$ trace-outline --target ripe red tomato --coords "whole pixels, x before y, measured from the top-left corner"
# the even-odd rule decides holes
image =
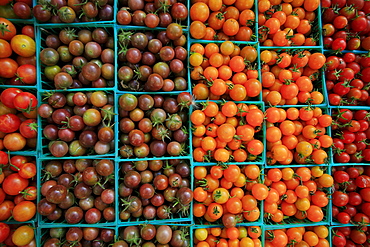
[[[14,105],[17,110],[28,113],[32,111],[36,108],[38,102],[36,97],[31,93],[27,92],[23,92],[18,94],[17,94],[15,98],[14,99]]]
[[[36,138],[37,136],[37,121],[34,119],[28,119],[24,121],[20,124],[19,130],[22,135],[26,138]]]
[[[18,79],[25,84],[31,85],[36,84],[36,68],[34,65],[26,64],[27,65],[22,65],[18,67],[17,72],[17,79]]]
[[[17,173],[13,173],[6,177],[3,182],[3,189],[6,194],[11,195],[17,195],[27,187],[29,183],[28,179],[23,178]]]
[[[0,73],[0,77],[7,78],[13,78],[16,73],[18,66],[17,62],[10,58],[4,58],[0,59],[0,69],[1,67]]]
[[[20,125],[21,125],[21,121],[19,117],[13,114],[7,114],[0,116],[0,131],[6,133],[10,133],[14,132],[18,130]]]
[[[10,228],[9,227],[6,223],[0,222],[0,243],[3,243],[5,239],[9,236],[10,232]]]

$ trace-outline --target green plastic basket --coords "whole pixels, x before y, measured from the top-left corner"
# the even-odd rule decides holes
[[[10,155],[17,155],[32,156],[36,156],[37,154],[38,144],[36,148],[31,148],[26,145],[22,150],[16,151],[10,151]],[[24,92],[28,92],[33,93],[37,98],[37,89],[33,86],[25,86],[21,87],[9,86],[1,85],[0,88],[0,95],[5,89],[10,88],[17,88],[21,89]],[[4,148],[3,151],[7,152],[9,151]],[[12,133],[19,133],[19,131],[16,131]],[[40,125],[39,123],[41,122],[37,121],[38,125]],[[17,113],[22,113],[18,111],[17,111]],[[38,130],[39,132],[39,128],[38,126]]]
[[[274,47],[260,46],[260,50],[261,52],[265,50],[274,50],[278,53],[282,52],[293,53],[301,52],[306,50],[312,52],[310,53],[320,52],[318,53],[323,53],[323,49],[319,47],[311,47],[307,46],[307,47],[302,46],[296,47],[293,46],[289,47]],[[320,104],[314,105],[312,106],[322,107],[326,107],[328,103],[328,97],[327,93],[325,75],[324,68],[320,68],[318,78],[317,80],[313,82],[314,90],[316,90],[322,93],[323,97],[324,98],[322,103]],[[309,105],[307,104],[303,104],[299,102],[298,103],[297,105],[277,105],[274,107],[301,107]]]
[[[286,165],[282,165],[277,162],[276,164],[272,165],[270,165],[266,163],[265,168],[276,168],[295,167],[302,167],[300,166],[312,167],[316,166],[329,167],[333,160],[332,153],[332,147],[331,147],[323,149],[327,152],[328,156],[328,158],[327,163],[323,164],[295,164],[295,162],[290,163],[292,164]],[[332,115],[330,114],[330,110],[328,107],[314,106],[312,107],[317,107],[321,109],[322,109],[323,114],[327,114]],[[331,137],[332,137],[331,128],[331,126],[324,128],[326,129],[326,133],[325,134],[330,136]],[[303,108],[299,106],[295,107],[296,106],[282,106],[280,107],[285,109],[293,107],[300,109],[298,108]],[[269,108],[271,107],[266,107]],[[266,145],[265,148],[266,150]]]
[[[162,91],[162,90],[155,92],[145,91],[135,91],[130,89],[126,89],[122,87],[121,83],[118,77],[118,70],[127,63],[119,62],[118,59],[120,51],[119,49],[120,45],[119,44],[118,39],[116,39],[117,44],[116,45],[117,49],[116,50],[116,74],[115,76],[116,80],[117,88],[120,93],[140,93],[142,94],[147,92],[157,94],[178,94],[182,92],[191,92],[190,74],[188,69],[184,78],[187,82],[187,89],[182,91]],[[115,30],[117,38],[122,32],[141,33],[150,32],[156,35],[160,32],[167,30],[164,28],[153,28],[153,29],[146,27],[116,25]],[[187,40],[186,45],[183,47],[189,51],[190,47],[189,34],[187,30],[184,30],[183,33]],[[185,61],[183,61],[185,68],[189,67],[188,54]],[[169,78],[173,79],[176,78],[170,75]],[[172,43],[167,45],[172,46]],[[159,62],[157,58],[157,62]]]
[[[265,148],[261,155],[256,156],[258,157],[254,160],[241,162],[231,161],[225,163],[227,164],[236,164],[241,165],[256,164],[260,165],[265,164],[266,155],[266,151]],[[258,132],[255,138],[263,142],[264,147],[266,146],[265,131],[266,130],[265,121],[262,126],[262,131]],[[237,104],[240,103],[244,103],[248,105],[255,105],[264,112],[265,107],[263,102],[259,102],[239,101],[233,101]],[[200,162],[194,161],[194,166],[210,166],[217,165],[217,162],[213,161],[209,162],[203,161],[205,162]],[[201,107],[200,103],[204,103],[208,102],[204,100],[202,101],[196,101],[196,104],[191,106],[191,112],[192,112],[197,108],[201,108]],[[193,136],[191,131],[190,136],[191,134],[191,149],[193,153],[193,147],[192,140]],[[220,104],[224,101],[215,101],[211,101],[214,102],[218,104]]]
[[[63,23],[55,23],[45,22],[41,22],[35,18],[34,19],[35,24],[39,26],[46,27],[46,26],[55,27],[59,27],[64,26],[62,27],[81,26],[87,26],[94,27],[101,24],[108,24],[113,25],[116,21],[117,5],[115,4],[112,5],[113,11],[113,18],[112,20],[102,21],[98,19],[92,22],[83,22]],[[39,2],[39,0],[33,0],[33,6],[36,6]],[[77,17],[82,13],[76,13],[76,17]]]
[[[322,208],[324,215],[324,217],[322,221],[318,222],[313,222],[307,219],[301,220],[295,218],[290,220],[284,221],[277,223],[270,221],[264,219],[264,224],[267,230],[268,229],[277,229],[294,227],[311,226],[330,225],[332,222],[332,213],[331,188],[323,188],[323,191],[326,192],[327,196],[329,200],[328,204],[326,207]],[[330,167],[326,170],[326,174],[327,174],[331,175],[331,171]],[[300,165],[305,167],[307,167],[304,165]]]
[[[256,60],[252,63],[251,62],[251,66],[258,70],[258,78],[259,82],[261,79],[261,75],[260,70],[261,72],[261,66],[259,56],[260,52],[259,50],[259,46],[257,43],[253,43],[238,41],[232,41],[235,45],[239,46],[241,49],[247,46],[250,46],[255,48],[257,52],[257,56]],[[188,49],[190,52],[190,47],[194,44],[200,44],[204,46],[204,48],[207,44],[211,43],[215,43],[219,46],[225,41],[211,41],[213,42],[202,40],[198,40],[192,39],[189,43],[189,49]],[[258,96],[251,98],[248,99],[247,102],[255,102],[262,101],[262,90],[261,92]],[[196,80],[191,79],[189,75],[189,80],[191,81],[192,87],[192,88],[197,84],[198,84]],[[190,74],[193,69],[193,68],[189,63],[188,67],[189,73]],[[222,94],[221,99],[223,96]]]
[[[370,105],[358,105],[357,106],[358,102],[354,103],[356,104],[348,105],[339,104],[341,105],[332,105],[329,100],[329,92],[327,89],[327,96],[328,106],[333,109],[340,108],[344,109],[357,110],[370,110]],[[337,51],[329,50],[324,49],[324,53],[326,57],[332,56],[336,56],[341,57],[346,54],[349,53],[353,53],[357,55],[366,56],[369,54],[369,51],[349,50],[344,50],[338,54],[338,52]],[[366,87],[366,83],[364,83],[365,85]],[[361,74],[361,70],[360,73],[358,74]],[[357,76],[354,77],[357,78]]]
[[[134,156],[128,158],[120,156],[120,152],[119,150],[122,144],[118,137],[116,138],[118,153],[118,157],[120,161],[138,161],[143,159],[148,160],[169,159],[174,159],[191,158],[191,142],[190,140],[186,142],[185,143],[185,152],[183,155],[177,156],[171,156],[167,153],[162,156],[155,156],[150,153],[147,157],[139,158],[138,158]],[[138,97],[141,95],[149,95],[154,96],[159,94],[156,92],[145,93],[135,92],[129,92],[126,94],[132,94]],[[167,97],[176,98],[178,94],[174,93],[170,94],[167,94],[163,95],[165,99]],[[190,120],[188,120],[182,124],[189,130],[191,126]],[[118,104],[119,98],[124,94],[117,94],[116,97],[117,106],[116,108],[119,113],[119,108]],[[117,116],[118,120],[116,125],[118,129],[119,122],[121,119],[121,117]],[[183,111],[187,112],[189,116],[190,111],[186,108],[184,108]],[[116,133],[120,133],[122,132],[118,132]]]
[[[0,222],[2,222],[8,224],[30,224],[34,225],[37,223],[37,219],[38,215],[37,210],[35,216],[31,219],[27,221],[21,222],[15,220],[11,217],[9,220],[1,221]],[[36,155],[27,155],[20,153],[21,154],[10,155],[10,157],[12,157],[16,155],[20,155],[28,157],[32,157],[33,160],[36,161],[36,165],[37,169],[39,165],[38,163],[38,160]],[[35,185],[33,185],[37,188],[41,188],[40,181],[38,178],[38,169],[37,172],[36,177],[32,178],[32,182],[35,182]],[[37,204],[37,199],[33,201],[31,202],[34,202],[36,206]],[[2,184],[0,184],[0,188],[2,188]],[[39,191],[39,189],[36,190]]]
[[[116,217],[114,221],[107,221],[102,217],[99,223],[94,224],[90,224],[85,221],[84,218],[79,223],[75,224],[70,224],[64,219],[64,215],[62,216],[62,220],[52,221],[45,216],[38,214],[38,225],[43,228],[64,227],[69,227],[73,226],[82,227],[106,227],[113,226],[117,224]],[[44,165],[49,161],[54,160],[49,158],[38,158],[38,176],[39,188],[41,188],[44,180],[43,178],[45,174],[44,169]],[[114,178],[115,201],[113,206],[114,206],[116,214],[117,216],[118,209],[117,196],[118,186],[117,165],[114,159],[104,158],[110,160],[114,162],[115,166]],[[46,197],[41,195],[41,189],[39,189],[38,192],[37,203]],[[80,158],[68,158],[72,160],[82,159]],[[54,159],[59,161],[63,162],[66,160]],[[89,160],[93,160],[95,158],[88,158]],[[54,180],[52,178],[48,180]]]
[[[183,230],[185,232],[184,236],[188,239],[190,245],[186,245],[188,246],[192,246],[194,245],[191,245],[192,241],[191,229],[191,225],[186,223],[181,223],[175,224],[177,223],[172,223],[162,222],[164,223],[156,222],[157,223],[152,222],[147,224],[151,224],[157,228],[162,225],[165,225],[171,227],[172,231],[172,232],[177,229],[179,230]],[[116,238],[119,240],[124,240],[127,242],[128,239],[123,237],[123,231],[128,227],[138,227],[139,229],[139,234],[141,233],[140,228],[141,226],[145,226],[145,224],[123,224],[125,225],[120,225],[116,226]],[[152,239],[148,241],[143,240],[139,235],[140,240],[140,244],[136,246],[142,246],[144,242],[157,243],[159,244],[156,239],[156,236]],[[169,242],[168,244],[170,246],[171,246]],[[133,244],[134,243],[130,244],[133,245]]]
[[[255,17],[253,25],[249,27],[253,30],[252,31],[251,41],[231,41],[234,42],[238,42],[242,43],[246,45],[254,45],[259,43],[257,39],[258,39],[258,0],[254,0],[253,2],[254,2],[252,7],[251,10],[255,13]],[[193,38],[189,33],[189,39],[190,39],[192,43],[221,43],[225,41],[223,40],[213,40],[197,39]],[[189,6],[189,13],[188,18],[190,23],[189,24],[189,28],[190,30],[190,25],[192,22],[191,18],[190,17],[190,11],[191,3]],[[227,5],[230,6],[234,6],[234,2],[232,5]],[[214,12],[210,10],[210,13]],[[206,26],[208,25],[206,20]]]
[[[40,58],[40,54],[43,49],[47,47],[45,43],[46,37],[51,34],[58,35],[61,30],[68,28],[77,32],[81,30],[88,30],[92,31],[96,28],[104,28],[108,33],[110,37],[116,37],[114,25],[105,24],[91,25],[81,25],[70,27],[72,26],[56,25],[43,25],[37,27],[37,48],[36,52],[38,57],[37,58],[37,65],[38,69],[37,80],[39,83],[39,90],[55,90],[54,82],[47,79],[45,75],[44,76],[44,71],[46,66],[42,63]],[[116,81],[113,79],[112,81],[113,85],[106,88],[97,88],[87,87],[92,89],[92,90],[116,89]],[[72,65],[72,61],[68,62],[63,62],[60,60],[57,65],[61,68],[66,64]],[[78,91],[84,88],[69,88],[68,91]],[[116,54],[114,59],[115,63],[113,64],[116,70]],[[117,47],[117,42],[114,38],[114,47]]]
[[[129,25],[122,25],[118,23],[118,19],[117,21],[117,25],[128,29],[137,30],[143,29],[158,30],[162,30],[160,31],[166,30],[166,27],[161,27],[159,26],[155,28],[149,28],[146,26],[136,26],[131,24]],[[189,13],[188,14],[188,18],[187,16],[186,20],[179,22],[175,20],[172,21],[178,23],[183,27],[183,30],[188,30],[190,26],[190,18]],[[117,12],[123,7],[129,8],[127,7],[129,6],[125,4],[124,6],[122,3],[122,1],[114,1],[116,2],[116,6]],[[188,12],[190,11],[190,0],[186,0],[182,3],[188,8]],[[115,13],[115,19],[117,19],[117,13]]]
[[[37,227],[37,238],[38,242],[37,246],[40,247],[41,247],[45,244],[47,240],[51,238],[49,234],[50,229],[55,228],[63,228],[65,231],[66,232],[69,230],[67,229],[73,226],[65,226],[66,227],[56,225],[54,226],[50,226],[46,227],[42,226]],[[105,227],[93,226],[93,225],[88,227],[93,228],[99,228],[100,230],[107,229],[114,230],[115,232],[115,238],[117,233],[116,231],[116,227],[112,225],[113,226],[103,226]],[[82,226],[81,226],[74,226],[72,227],[86,228]],[[63,242],[64,240],[65,242],[65,238],[64,238],[59,239]],[[114,243],[109,243],[112,244]]]
[[[317,15],[316,16],[315,20],[312,22],[311,29],[312,27],[311,32],[309,36],[307,38],[309,37],[317,39],[316,46],[288,46],[290,47],[284,46],[263,46],[262,44],[260,45],[262,49],[269,48],[286,48],[297,49],[302,48],[306,49],[317,48],[323,48],[323,43],[322,28],[322,12],[321,3],[316,10],[313,12]],[[258,13],[258,12],[259,11],[255,12]]]
[[[45,138],[42,132],[43,132],[44,127],[48,124],[46,119],[42,119],[38,114],[39,129],[38,136],[38,142],[40,143],[38,146],[42,158],[55,158],[48,149],[48,145],[50,141]],[[69,159],[75,157],[80,157],[78,158],[86,157],[95,159],[108,157],[112,158],[116,157],[117,147],[116,145],[118,140],[114,140],[114,147],[106,154],[96,154],[94,150],[91,154],[87,152],[82,156],[72,156],[68,153],[62,157],[58,157],[58,159]],[[111,89],[106,89],[100,88],[95,90],[87,89],[82,89],[72,91],[74,92],[84,92],[99,91],[103,91],[113,96],[115,100],[114,102],[117,103],[115,91]],[[48,102],[44,100],[44,94],[54,92],[60,92],[67,95],[67,92],[63,90],[56,90],[52,91],[46,90],[39,90],[38,95],[39,93],[39,105],[43,104]],[[116,114],[114,117],[114,122],[117,122],[118,117]],[[116,124],[114,127],[114,132],[118,134]],[[114,112],[117,114],[118,109],[114,109]]]
[[[360,166],[366,166],[370,165],[370,163],[363,162],[359,163],[342,163],[336,162],[334,156],[334,151],[332,147],[331,149],[330,156],[331,162],[331,166],[349,166],[353,165]],[[351,106],[353,107],[347,106],[340,106],[338,107],[330,107],[330,116],[333,116],[333,114],[336,110],[347,109],[354,111],[359,110],[370,110],[370,107],[362,106]],[[334,132],[330,127],[331,136],[334,138]]]
[[[116,196],[117,200],[118,208],[116,215],[117,221],[119,225],[134,224],[165,224],[169,223],[173,224],[176,223],[183,224],[188,223],[192,223],[193,219],[193,200],[190,204],[188,215],[184,215],[180,213],[171,214],[171,217],[166,219],[161,219],[157,217],[150,220],[146,219],[142,216],[138,218],[131,217],[127,220],[121,220],[119,215],[122,209],[121,201],[121,197],[120,197],[117,188],[116,192]],[[123,178],[121,171],[121,166],[122,162],[129,162],[126,160],[121,160],[117,165],[116,178],[117,176],[116,184],[118,188]],[[191,159],[187,159],[179,158],[179,160],[185,160],[189,165],[191,172],[190,176],[188,178],[190,181],[190,189],[193,190],[193,167]],[[168,159],[162,161],[168,161]]]

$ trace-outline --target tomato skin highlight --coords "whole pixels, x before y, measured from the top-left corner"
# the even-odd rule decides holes
[[[21,121],[19,117],[13,114],[7,114],[0,116],[0,131],[6,133],[10,133],[14,132],[18,130],[20,125],[21,125]]]

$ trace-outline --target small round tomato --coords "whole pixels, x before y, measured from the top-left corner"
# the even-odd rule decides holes
[[[17,35],[12,38],[11,43],[12,50],[17,54],[23,57],[30,57],[34,55],[36,50],[36,47],[35,42],[31,37],[24,35]]]
[[[13,243],[17,246],[23,246],[29,244],[34,238],[34,231],[32,227],[27,225],[25,225],[18,228],[17,229],[14,233],[12,237],[12,239]]]
[[[36,96],[31,93],[27,92],[23,92],[18,94],[17,94],[15,98],[14,99],[14,105],[17,110],[28,113],[32,111],[36,108],[38,102]]]

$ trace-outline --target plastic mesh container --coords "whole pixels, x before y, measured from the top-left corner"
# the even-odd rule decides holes
[[[293,215],[291,219],[284,219],[282,222],[278,223],[271,221],[273,220],[264,219],[265,230],[266,229],[277,229],[294,227],[311,226],[328,225],[332,223],[331,215],[332,215],[331,193],[331,188],[325,188],[321,189],[326,193],[329,200],[327,201],[329,201],[327,206],[322,208],[323,214],[324,212],[324,217],[322,221],[318,222],[313,222],[308,219],[307,218],[302,220],[298,219],[294,216]],[[324,173],[331,175],[331,171],[330,166]],[[305,168],[305,165],[301,166]]]
[[[38,142],[40,143],[38,147],[41,152],[41,157],[45,158],[47,157],[51,158],[55,158],[49,149],[48,145],[50,144],[50,140],[45,137],[43,132],[44,128],[48,125],[47,120],[42,118],[38,114],[38,121],[40,124],[38,136]],[[115,139],[113,147],[111,147],[108,153],[104,154],[99,154],[93,149],[86,149],[83,155],[78,155],[79,153],[74,154],[69,152],[65,155],[57,158],[61,159],[68,159],[72,157],[77,157],[81,158],[85,157],[92,158],[103,158],[108,157],[112,158],[116,157],[117,148],[116,144],[117,142]],[[82,92],[85,93],[97,91],[101,91],[105,92],[108,96],[111,95],[113,96],[114,102],[116,105],[116,97],[115,92],[111,89],[107,90],[99,88],[98,90],[85,89],[80,88],[78,91],[74,91],[70,93]],[[43,100],[38,104],[48,103],[46,97],[51,93],[60,92],[67,96],[66,92],[61,90],[51,91],[45,90],[41,90],[37,93],[39,93],[39,98]],[[118,115],[114,115],[111,122],[111,125],[118,122]],[[118,133],[118,129],[117,125],[112,126],[114,133]],[[78,140],[79,135],[79,131],[74,139],[74,140]],[[117,114],[117,110],[115,106],[114,113]],[[68,145],[73,142],[69,142]]]
[[[166,30],[157,28],[151,29],[146,27],[142,27],[128,26],[116,25],[117,44],[116,55],[117,59],[116,74],[116,79],[118,91],[124,93],[128,92],[133,93],[142,93],[146,92],[162,94],[178,94],[185,91],[190,92],[191,88],[190,77],[190,73],[187,67],[189,66],[188,61],[188,54],[186,55],[186,59],[182,61],[186,70],[185,76],[172,75],[172,71],[167,78],[173,80],[175,83],[175,88],[171,91],[165,91],[161,90],[154,92],[149,91],[143,87],[145,83],[144,81],[140,81],[140,77],[138,73],[138,64],[135,64],[136,69],[133,69],[134,75],[132,79],[126,82],[119,79],[119,71],[121,67],[130,65],[129,63],[120,61],[120,56],[124,51],[126,49],[133,47],[129,45],[125,48],[124,48],[120,39],[125,40],[121,37],[127,36],[131,36],[138,33],[146,33],[148,32],[153,34],[155,39],[159,33]],[[183,47],[189,52],[190,43],[188,39],[188,32],[184,29],[183,34],[187,38],[186,43]],[[140,85],[131,85],[131,81],[138,81]],[[155,62],[152,67],[157,63],[163,61],[157,58]],[[175,47],[172,42],[166,45]],[[178,80],[181,76],[184,79]],[[186,88],[181,84],[186,84]],[[181,87],[178,85],[176,89],[176,84],[181,85]],[[144,65],[141,61],[140,65]],[[169,65],[169,61],[165,63]],[[126,77],[128,75],[122,74]],[[186,82],[180,82],[185,80]]]
[[[138,30],[142,29],[161,30],[161,31],[166,30],[166,27],[161,27],[159,26],[155,28],[149,28],[146,26],[139,26],[131,24],[129,25],[121,25],[118,20],[117,16],[117,12],[115,15],[115,17],[117,20],[117,25],[128,29]],[[173,20],[173,22],[175,22],[179,24],[183,27],[184,30],[188,30],[189,27],[191,22],[189,14],[188,13],[188,18],[187,16],[186,20],[179,22],[177,20]],[[116,1],[117,9],[118,12],[122,7],[126,7],[127,9],[128,5],[127,2],[123,5],[121,2],[123,1]],[[187,8],[189,13],[190,10],[190,0],[186,0],[184,1],[179,1],[182,2]]]
[[[101,212],[101,220],[95,224],[91,224],[87,223],[85,219],[85,215],[86,211],[84,211],[83,218],[79,223],[75,224],[69,224],[65,219],[65,210],[60,219],[55,221],[54,220],[50,220],[45,216],[38,214],[38,225],[44,228],[63,227],[69,227],[73,226],[84,227],[104,227],[117,225],[116,218],[112,221],[107,221],[103,216],[103,212]],[[62,164],[68,160],[62,160],[47,158],[42,159],[38,159],[38,180],[40,184],[39,188],[47,181],[54,180],[58,181],[59,176],[56,178],[51,177],[50,175],[46,174],[45,169],[44,170],[46,164],[51,161],[58,161]],[[114,164],[114,174],[113,172],[114,180],[113,186],[115,193],[115,200],[113,204],[108,206],[114,207],[116,215],[118,214],[118,205],[117,201],[118,181],[119,177],[118,176],[117,165],[114,159],[110,159]],[[45,198],[41,193],[41,189],[38,189],[38,194],[37,203]],[[73,183],[72,188],[69,188],[69,192],[75,193],[70,189],[75,187],[78,183]],[[68,159],[75,161],[82,158],[76,158],[72,159]],[[62,172],[62,174],[67,174],[69,173]],[[89,158],[88,160],[93,160],[93,158]],[[97,198],[96,194],[93,198]],[[78,201],[76,205],[72,206],[78,206]],[[76,197],[75,199],[77,202],[78,200]],[[94,186],[89,186],[93,188]],[[95,185],[96,186],[100,185]]]
[[[37,79],[40,85],[39,88],[41,90],[55,90],[56,88],[53,80],[48,79],[45,74],[45,68],[48,67],[41,62],[40,54],[47,46],[45,42],[48,35],[55,35],[59,36],[60,31],[64,30],[75,31],[76,36],[80,30],[87,30],[91,31],[91,32],[97,28],[102,28],[108,33],[109,37],[113,37],[114,46],[114,50],[116,50],[117,44],[114,26],[105,24],[100,24],[98,25],[85,25],[73,26],[73,27],[60,25],[46,26],[42,25],[37,28],[38,40],[38,44],[36,52],[38,54],[37,61],[38,70]],[[57,65],[62,69],[64,65],[73,65],[73,58],[79,56],[73,56],[72,54],[68,54],[64,52],[60,52],[60,54],[65,54],[66,59],[64,63],[60,55]],[[100,90],[109,89],[115,89],[116,87],[115,77],[110,80],[106,79],[107,86],[104,88],[95,88]],[[80,68],[74,66],[75,71],[77,72],[74,78],[79,79],[78,76]],[[68,91],[78,91],[82,88],[68,88]],[[116,67],[116,56],[114,52],[114,70]],[[92,88],[91,82],[88,86],[81,85],[86,88]],[[98,59],[97,63],[102,60],[100,55],[95,59]],[[68,45],[62,44],[63,48],[68,48]],[[71,59],[69,62],[67,58],[71,55]],[[104,44],[101,44],[102,50],[104,49]],[[97,61],[93,59],[89,61]],[[115,71],[112,72],[115,73]]]
[[[307,49],[314,48],[321,48],[323,47],[322,26],[322,12],[321,3],[315,11],[314,10],[315,15],[315,19],[311,25],[311,32],[309,36],[306,37],[308,38],[312,38],[316,39],[316,46],[294,46],[294,43],[293,45],[289,47],[285,46],[263,46],[261,43],[261,48],[292,48],[290,49],[303,48]],[[258,14],[258,11],[255,12]],[[279,5],[275,6],[278,7],[278,6]]]
[[[257,80],[261,80],[261,74],[260,72],[261,68],[259,56],[260,52],[259,51],[259,45],[255,43],[244,42],[240,41],[232,41],[235,45],[239,46],[241,50],[245,47],[252,47],[256,49],[256,57],[255,61],[251,62],[248,61],[248,64],[246,65],[246,69],[257,70],[258,70],[258,76]],[[190,47],[194,44],[201,44],[204,48],[207,44],[211,43],[215,43],[219,46],[225,41],[214,41],[210,42],[208,41],[191,39],[189,46],[189,52],[190,51]],[[262,91],[258,96],[254,97],[249,97],[246,101],[254,102],[257,101],[262,101]],[[195,80],[191,78],[190,77],[191,83],[193,88],[198,84],[200,83],[199,80]],[[227,96],[226,94],[220,96],[221,99],[225,98],[225,100],[230,100]],[[191,74],[193,70],[193,68],[189,63],[189,73]],[[234,71],[232,75],[236,74]],[[202,99],[197,99],[200,100],[204,100]]]
[[[31,146],[27,145],[27,141],[26,144],[24,148],[18,151],[10,151],[10,155],[16,155],[33,156],[37,155],[39,145],[34,148]],[[28,92],[33,94],[33,95],[37,97],[37,90],[35,87],[31,86],[24,86],[18,89],[22,90],[24,92]],[[0,85],[0,94],[7,88],[16,88],[18,87],[10,86],[6,86],[2,85],[1,87]],[[19,110],[18,112],[15,108],[15,114],[21,113]],[[3,151],[7,152],[10,150],[8,150],[4,147]],[[21,133],[18,131],[14,131],[16,132],[11,132],[14,133]]]
[[[355,163],[350,161],[349,163],[341,163],[336,160],[334,156],[335,154],[335,148],[331,148],[330,156],[331,160],[331,165],[334,166],[353,165],[359,166],[370,165],[370,163],[365,161],[365,160],[359,163]],[[332,107],[330,109],[330,114],[335,120],[334,114],[338,113],[339,110],[344,109],[348,109],[354,112],[352,113],[354,113],[358,110],[365,110],[369,111],[370,109],[370,107],[360,106],[352,106],[352,108],[349,108],[349,106],[341,106],[336,108]],[[341,132],[340,131],[336,132],[332,129],[330,129],[331,135],[334,138],[342,138],[335,135]]]
[[[124,205],[122,199],[129,203],[132,195],[141,198],[134,190],[131,196],[125,197],[120,196],[117,191],[116,196],[118,199],[117,203],[119,204],[118,210],[116,215],[118,224],[120,225],[131,224],[155,224],[180,223],[187,222],[191,223],[193,216],[193,202],[192,200],[187,211],[182,211],[178,210],[177,212],[170,213],[170,218],[162,219],[157,216],[152,219],[146,219],[143,215],[139,217],[135,217],[131,215],[129,219],[125,220],[121,218],[121,212],[130,205]],[[117,173],[116,177],[118,178],[117,182],[117,186],[121,187],[121,184],[124,185],[124,175],[122,171],[122,167],[124,163],[129,161],[121,161],[118,165]],[[178,158],[182,161],[189,165],[190,173],[189,177],[185,177],[190,181],[190,189],[193,190],[193,167],[191,159],[186,159]],[[171,166],[171,160],[167,159],[165,160],[161,159],[163,162],[163,167]],[[168,205],[168,209],[172,209],[173,203],[169,203],[165,200],[164,205]],[[128,162],[131,163],[135,166],[135,162]],[[150,170],[150,166],[146,169]],[[158,172],[162,172],[161,168]],[[138,186],[140,187],[144,182]],[[157,209],[160,207],[154,207]],[[152,205],[151,203],[148,205]],[[176,162],[175,160],[172,161]]]
[[[167,151],[162,155],[154,155],[149,149],[149,153],[144,157],[137,157],[137,154],[144,155],[136,152],[134,147],[128,143],[123,143],[123,134],[128,135],[120,130],[120,137],[115,139],[118,143],[118,156],[121,161],[136,161],[144,159],[147,160],[169,159],[178,158],[191,158],[190,152],[191,154],[190,140],[186,140],[185,142],[181,143],[183,151],[177,156],[171,156]],[[181,107],[177,113],[178,114],[183,114],[183,120],[185,119],[187,121],[182,121],[182,128],[184,127],[188,132],[190,128],[190,122],[188,119],[189,111],[185,106],[181,111]],[[135,95],[138,99],[142,95],[149,95],[152,97],[158,96],[158,93],[147,93],[143,94],[138,92],[130,92],[126,94]],[[168,96],[168,98],[172,98],[176,100],[178,95],[177,93],[163,95],[165,100]],[[151,110],[157,108],[155,107],[147,111],[144,111],[144,117],[150,117]],[[164,142],[169,143],[175,139],[173,138],[164,137]],[[125,118],[120,115],[119,117],[119,121],[117,121],[117,126],[122,124],[118,122]],[[117,103],[124,94],[123,94],[117,94]],[[153,138],[147,143],[148,147],[155,139]],[[117,108],[120,113],[119,105]],[[139,129],[138,126],[134,128]],[[162,125],[166,123],[163,122]]]
[[[35,17],[34,20],[36,25],[45,27],[48,26],[54,27],[58,27],[65,26],[63,27],[77,26],[89,26],[94,27],[101,24],[109,24],[113,25],[116,21],[117,6],[116,4],[112,4],[112,9],[113,7],[112,13],[113,11],[113,17],[111,20],[107,20],[103,21],[99,18],[99,14],[94,21],[88,22],[82,22],[80,19],[80,22],[66,23],[58,23],[42,22],[38,20]],[[41,1],[37,0],[33,0],[33,6],[36,6]],[[81,12],[76,13],[76,15],[77,19],[81,14]]]
[[[319,47],[293,47],[295,46],[289,47],[274,47],[260,46],[260,50],[261,52],[265,50],[274,50],[279,54],[283,52],[285,52],[291,54],[296,54],[300,52],[307,51],[311,52],[312,53],[323,53],[323,49]],[[314,106],[322,107],[326,107],[328,103],[327,104],[328,99],[326,85],[325,77],[324,68],[321,68],[318,73],[317,75],[318,79],[312,82],[313,84],[313,91],[319,91],[323,96],[323,102],[319,104],[315,104]],[[297,105],[276,105],[276,107],[300,107],[307,106],[309,102],[305,103],[298,102]],[[268,105],[268,103],[265,104]]]
[[[264,164],[265,162],[266,156],[265,149],[263,152],[256,157],[252,156],[244,162],[237,162],[233,160],[225,163],[227,164],[236,164],[240,165],[255,164]],[[265,132],[265,123],[263,123],[261,127],[261,131],[255,133],[255,139],[261,140],[264,145],[266,145]],[[202,162],[198,162],[194,160],[194,165],[197,166],[211,166],[216,165],[219,163],[212,159],[211,160]],[[254,105],[258,106],[258,108],[264,112],[264,103],[256,102],[239,101],[235,101],[236,104],[240,103],[244,103],[248,105]],[[206,103],[208,101],[196,101],[196,104],[191,107],[191,112],[192,112],[198,109],[202,109],[202,103]],[[212,101],[219,105],[223,103],[223,101]],[[194,151],[194,149],[192,141],[191,141],[191,145],[192,151]],[[192,133],[191,134],[191,140],[194,138],[192,137],[194,137]],[[221,107],[218,108],[221,110]]]

